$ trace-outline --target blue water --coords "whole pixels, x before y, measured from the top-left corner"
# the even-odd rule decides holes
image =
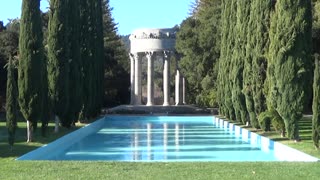
[[[96,160],[119,161],[276,161],[274,150],[270,149],[264,150],[256,144],[251,143],[248,139],[244,140],[233,132],[226,128],[221,128],[213,121],[213,117],[200,116],[190,117],[158,117],[152,116],[148,117],[120,116],[114,116],[105,119],[101,128],[74,143],[70,146],[54,155],[50,155],[47,160]]]

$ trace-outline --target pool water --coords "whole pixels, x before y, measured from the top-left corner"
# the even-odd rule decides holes
[[[112,116],[99,120],[100,124],[88,133],[79,133],[70,138],[63,143],[60,142],[60,147],[47,154],[37,158],[33,155],[28,158],[34,156],[34,160],[95,160],[118,161],[151,161],[218,161],[278,161],[280,160],[272,145],[267,146],[271,148],[262,148],[261,143],[258,143],[255,136],[254,144],[249,136],[240,136],[238,130],[233,130],[228,127],[221,126],[215,118],[211,116],[159,116],[161,117],[153,116],[142,117],[136,116]],[[22,156],[20,160],[26,160]],[[87,128],[79,129],[80,131]]]

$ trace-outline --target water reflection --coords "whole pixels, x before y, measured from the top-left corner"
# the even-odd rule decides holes
[[[134,156],[133,160],[139,160],[139,134],[137,130],[137,128],[134,133],[134,149],[133,147],[134,154],[133,152]]]
[[[232,134],[227,132],[223,129],[212,126],[209,121],[203,123],[197,121],[189,122],[165,121],[166,122],[152,121],[147,121],[133,120],[128,122],[124,121],[115,120],[94,134],[85,138],[72,146],[66,156],[71,159],[95,159],[121,161],[146,161],[195,160],[204,159],[213,160],[219,157],[227,157],[229,161],[238,158],[243,158],[245,151],[250,151],[251,156],[256,159],[260,159],[264,156],[260,156],[260,149],[246,142],[241,141]]]
[[[173,154],[177,159],[180,155],[180,150],[181,152],[180,146],[185,144],[185,125],[177,123],[163,123],[159,124],[159,123],[154,124],[150,123],[145,123],[147,124],[138,126],[135,123],[132,127],[131,143],[131,160],[137,161],[138,160],[148,160],[146,161],[155,160],[168,160]]]
[[[152,160],[153,159],[152,152],[152,125],[153,124],[149,123],[147,125],[147,154],[148,160]]]
[[[163,159],[166,160],[167,160],[167,153],[168,137],[168,125],[169,124],[165,123],[163,125]]]
[[[178,152],[179,152],[179,125],[177,122],[175,125],[175,151]]]

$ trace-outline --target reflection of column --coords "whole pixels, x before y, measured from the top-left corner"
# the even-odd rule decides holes
[[[170,104],[170,52],[168,51],[164,51],[164,61],[163,78],[163,87],[164,101],[163,106],[169,106]]]
[[[131,95],[130,104],[132,105],[134,104],[135,94],[134,88],[135,84],[134,80],[135,74],[135,62],[133,54],[129,54],[130,59],[131,63],[131,67],[130,82],[130,87]]]
[[[153,52],[148,52],[147,55],[148,63],[148,67],[147,90],[147,106],[150,106],[154,104],[154,67]]]
[[[135,78],[134,76],[135,84],[134,90],[135,98],[135,105],[141,105],[141,90],[142,92],[141,85],[141,57],[138,53],[134,55],[135,63]]]
[[[163,152],[164,158],[162,159],[166,160],[167,158],[167,151],[168,137],[167,133],[168,125],[169,124],[165,123],[163,125],[163,131],[164,129],[163,136],[163,144],[164,154]]]
[[[179,150],[179,125],[177,122],[175,125],[175,149],[177,153]]]
[[[134,160],[139,160],[139,135],[137,130],[136,129],[134,136]]]
[[[152,137],[151,130],[152,132],[152,127],[151,123],[148,123],[147,126],[147,154],[148,160],[152,160],[152,150],[151,152],[152,144]]]
[[[182,141],[183,143],[181,144],[185,144],[185,125],[183,123],[183,129],[182,133],[183,131],[182,136]]]
[[[182,88],[182,98],[183,104],[186,104],[186,100],[185,96],[186,90],[186,83],[185,78],[183,75],[182,82],[183,80],[182,85],[183,83]]]

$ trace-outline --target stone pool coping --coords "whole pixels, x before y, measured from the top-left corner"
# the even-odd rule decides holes
[[[279,160],[280,161],[291,161],[312,162],[320,162],[320,160],[317,158],[305,153],[278,142],[272,140],[266,137],[260,135],[254,132],[252,132],[233,123],[226,120],[215,117],[215,122],[217,126],[222,127],[226,129],[230,132],[234,132],[236,136],[241,137],[243,141],[247,142],[254,145],[261,145],[262,150],[265,151],[269,151],[270,149],[274,150],[275,155]]]

